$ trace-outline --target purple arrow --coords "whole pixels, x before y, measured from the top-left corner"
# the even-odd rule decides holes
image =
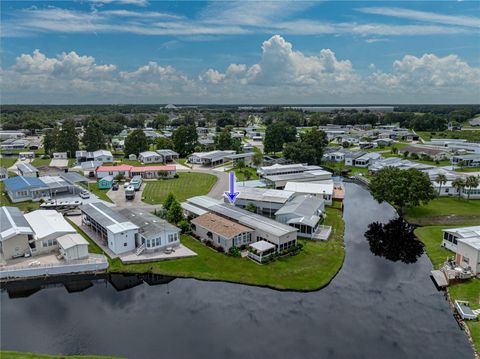
[[[239,194],[239,192],[235,192],[235,174],[233,171],[229,173],[229,183],[230,185],[229,192],[225,192],[225,193],[229,200],[232,205],[234,204],[236,198]]]

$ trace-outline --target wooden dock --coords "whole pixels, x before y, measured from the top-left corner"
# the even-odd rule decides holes
[[[448,281],[445,275],[442,271],[438,270],[432,270],[431,273],[431,275],[434,281],[439,288],[444,288],[448,286]]]

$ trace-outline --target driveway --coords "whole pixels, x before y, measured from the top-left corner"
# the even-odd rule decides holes
[[[126,200],[125,195],[125,190],[122,185],[121,185],[117,191],[108,190],[107,196],[111,199],[118,208],[140,208],[150,212],[154,212],[155,210],[159,210],[163,207],[160,205],[153,205],[142,202],[141,199],[143,195],[143,191],[145,187],[146,183],[143,183],[139,191],[135,192],[135,198],[132,200]]]

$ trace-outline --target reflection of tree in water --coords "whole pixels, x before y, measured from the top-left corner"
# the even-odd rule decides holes
[[[419,257],[423,254],[424,249],[422,243],[415,238],[413,226],[409,224],[401,218],[396,218],[385,224],[374,222],[370,224],[368,229],[365,233],[365,237],[369,243],[371,252],[377,256],[382,256],[392,261],[401,261],[405,263],[415,263]]]

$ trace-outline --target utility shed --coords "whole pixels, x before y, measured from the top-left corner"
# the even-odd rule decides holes
[[[89,257],[88,248],[88,243],[80,234],[76,233],[70,233],[57,238],[57,241],[59,245],[59,249],[60,253],[64,258],[67,261],[77,260],[87,258]]]

